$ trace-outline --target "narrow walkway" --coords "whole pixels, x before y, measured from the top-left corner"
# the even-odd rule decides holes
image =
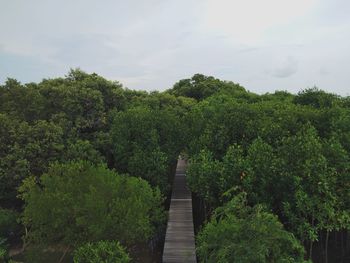
[[[192,210],[192,201],[191,194],[187,187],[185,174],[186,164],[184,160],[179,159],[178,162],[175,176],[173,186],[171,201],[169,212],[169,217],[167,227],[163,255],[163,263],[196,263],[194,232]]]

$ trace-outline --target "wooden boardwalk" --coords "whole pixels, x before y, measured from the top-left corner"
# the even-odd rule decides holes
[[[186,164],[184,160],[179,159],[178,162],[173,185],[171,201],[169,212],[169,216],[166,233],[163,255],[163,263],[196,263],[194,230],[192,211],[192,201],[191,194],[187,187],[185,174]]]

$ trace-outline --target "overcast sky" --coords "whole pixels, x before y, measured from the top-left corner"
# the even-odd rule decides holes
[[[0,84],[8,77],[13,77],[24,83],[49,78],[63,76],[72,68],[78,67],[90,73],[95,72],[111,80],[118,80],[125,86],[133,89],[162,90],[169,88],[178,80],[191,77],[196,72],[239,83],[252,92],[261,93],[285,90],[295,93],[303,89],[315,86],[328,91],[343,95],[350,95],[350,0],[344,0],[99,0],[0,0]]]

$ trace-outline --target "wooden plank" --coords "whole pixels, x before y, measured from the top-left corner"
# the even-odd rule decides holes
[[[163,263],[196,263],[194,231],[192,209],[192,201],[191,194],[187,186],[185,173],[186,163],[184,160],[178,160],[177,168],[174,180],[168,221],[163,254]]]

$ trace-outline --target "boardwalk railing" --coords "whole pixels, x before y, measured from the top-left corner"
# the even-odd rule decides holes
[[[169,216],[166,233],[163,255],[163,263],[196,263],[194,231],[192,209],[192,201],[191,194],[187,187],[185,174],[186,164],[184,160],[179,159],[178,162],[173,185],[171,201],[169,212]]]

